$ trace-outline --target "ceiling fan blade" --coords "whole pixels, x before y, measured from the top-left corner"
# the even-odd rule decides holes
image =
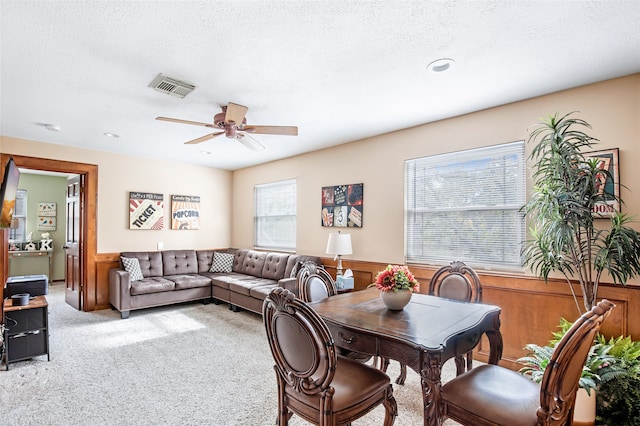
[[[252,125],[242,127],[242,131],[254,134],[270,134],[283,135],[298,136],[298,128],[295,126],[268,126]]]
[[[259,142],[250,136],[246,134],[239,133],[236,135],[236,139],[246,147],[251,150],[254,151],[261,151],[265,149],[265,147]]]
[[[191,121],[185,120],[166,117],[156,117],[156,120],[166,121],[185,124],[203,126],[212,128],[217,126],[212,125],[214,124],[208,123]]]
[[[219,133],[214,133],[200,137],[190,141],[184,143],[187,144],[197,144],[208,140],[218,136],[224,134],[224,132],[217,132]]]
[[[230,123],[228,122],[233,122],[237,125],[241,125],[245,117],[248,108],[244,106],[230,102],[229,102],[226,108],[225,122]]]

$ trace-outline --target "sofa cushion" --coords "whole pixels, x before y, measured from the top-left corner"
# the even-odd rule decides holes
[[[321,260],[318,256],[298,255],[290,255],[287,260],[286,268],[284,274],[284,278],[291,277],[296,277],[298,265],[304,262],[309,261],[316,263],[318,265],[322,265]]]
[[[161,252],[122,252],[120,257],[133,258],[137,258],[139,262],[142,273],[144,277],[160,277],[164,275],[163,271],[162,256]]]
[[[251,292],[255,287],[264,286],[274,286],[278,284],[272,280],[262,278],[250,277],[245,279],[230,281],[229,284],[229,290],[232,292],[242,294],[247,296],[251,296]]]
[[[274,285],[268,284],[270,285],[259,285],[251,288],[250,291],[250,296],[257,299],[262,300],[264,300],[274,288],[278,286],[279,285]]]
[[[203,273],[202,275],[210,277],[213,285],[225,289],[229,289],[229,283],[245,279],[249,279],[256,278],[246,275],[232,272],[228,274],[210,273]]]
[[[245,249],[237,249],[234,254],[235,256],[234,260],[233,271],[236,272],[243,273],[243,265],[246,254],[251,250]]]
[[[240,269],[238,270],[234,261],[234,271],[245,274],[260,278],[262,277],[262,272],[266,258],[267,254],[266,252],[260,252],[252,250],[247,251]]]
[[[287,262],[290,255],[281,253],[268,253],[266,256],[264,265],[262,271],[261,276],[268,279],[277,280],[284,278]]]
[[[215,252],[212,250],[196,250],[196,256],[198,267],[198,273],[208,272],[211,267],[213,260],[213,256]]]
[[[138,281],[132,282],[130,291],[132,296],[137,295],[169,291],[173,291],[175,288],[175,283],[169,280],[159,277],[149,277]]]
[[[213,261],[209,272],[216,273],[216,272],[223,273],[231,273],[235,256],[232,254],[215,252],[213,256]]]
[[[162,252],[162,259],[164,274],[165,275],[197,274],[198,270],[198,265],[195,250],[168,250]]]
[[[185,274],[183,275],[175,275],[165,276],[164,278],[175,283],[175,290],[201,287],[211,286],[211,279],[207,277],[201,275],[195,274]]]
[[[124,269],[129,273],[131,282],[142,280],[144,278],[141,270],[139,261],[137,258],[133,258],[121,257],[121,259]]]

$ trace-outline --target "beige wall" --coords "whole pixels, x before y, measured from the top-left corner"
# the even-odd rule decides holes
[[[230,246],[231,198],[231,172],[193,165],[131,157],[109,153],[62,146],[6,137],[0,137],[0,149],[3,153],[93,164],[98,165],[97,242],[98,253],[143,250],[156,250],[158,242],[164,242],[164,249],[207,248],[226,247]],[[163,230],[129,230],[129,191],[164,193],[164,211],[165,225]],[[200,230],[196,231],[170,230],[170,198],[172,194],[201,196],[201,211]]]
[[[346,259],[403,263],[404,244],[403,227],[403,180],[404,160],[413,158],[526,139],[532,127],[541,118],[558,112],[562,114],[574,111],[581,111],[576,116],[589,122],[593,128],[591,135],[602,140],[597,149],[618,147],[620,151],[620,168],[622,185],[626,185],[621,194],[626,203],[622,211],[640,217],[640,172],[637,163],[640,158],[640,73],[630,76],[511,104],[371,138],[308,154],[237,171],[233,175],[233,220],[232,245],[239,247],[250,247],[253,242],[253,185],[290,178],[297,178],[298,203],[297,208],[297,253],[324,256],[328,234],[339,228],[324,228],[320,226],[321,186],[364,182],[363,228],[342,229],[351,233],[354,253]]]

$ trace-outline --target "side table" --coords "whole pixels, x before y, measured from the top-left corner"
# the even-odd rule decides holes
[[[5,329],[4,333],[5,355],[5,360],[6,370],[9,370],[9,364],[15,362],[32,358],[38,356],[47,355],[47,360],[50,361],[49,346],[48,315],[48,303],[45,296],[36,296],[29,301],[29,304],[21,306],[13,306],[11,299],[4,300],[4,319]]]

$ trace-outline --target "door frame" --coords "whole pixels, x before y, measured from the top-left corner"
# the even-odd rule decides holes
[[[98,165],[57,160],[8,154],[3,152],[0,156],[0,172],[1,174],[10,156],[13,156],[16,166],[21,168],[84,175],[85,179],[84,186],[85,195],[82,199],[83,207],[84,230],[79,241],[82,261],[81,274],[83,278],[82,287],[81,304],[83,311],[95,311],[97,290],[96,275],[97,235],[97,203]],[[2,230],[3,237],[1,246],[2,254],[0,258],[0,278],[2,283],[6,282],[8,275],[8,230]],[[2,296],[4,286],[0,286],[0,295]]]

